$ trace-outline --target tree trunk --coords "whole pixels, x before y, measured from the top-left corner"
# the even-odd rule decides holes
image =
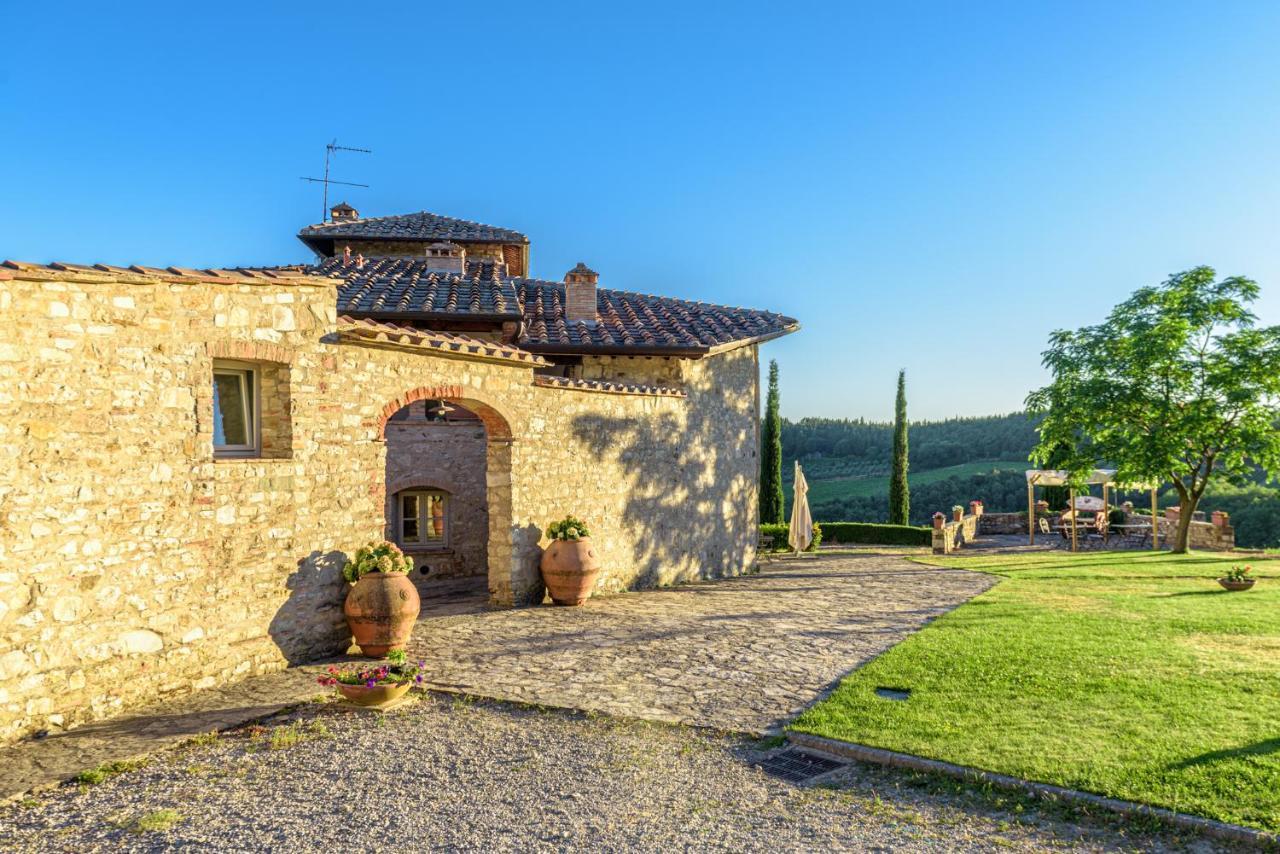
[[[1184,554],[1189,551],[1189,536],[1193,514],[1198,503],[1198,499],[1189,495],[1180,497],[1179,510],[1179,518],[1175,535],[1173,553]]]

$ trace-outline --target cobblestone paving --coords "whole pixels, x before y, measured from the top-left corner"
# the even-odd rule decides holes
[[[870,554],[777,561],[755,576],[593,600],[584,607],[487,611],[482,594],[456,584],[424,602],[424,617],[415,629],[412,653],[426,660],[432,687],[496,698],[596,711],[657,721],[690,723],[740,731],[767,731],[805,707],[836,679],[941,614],[990,586],[994,579],[977,573],[921,567],[894,555]],[[122,716],[5,748],[5,768],[0,777],[0,800],[67,779],[88,768],[161,750],[198,734],[234,726],[306,700],[321,692],[314,680],[321,664],[258,677],[171,700]]]
[[[920,566],[895,555],[827,555],[774,562],[758,575],[592,600],[580,608],[541,607],[421,619],[410,648],[411,657],[424,660],[432,687],[509,700],[589,710],[649,720],[710,726],[734,731],[765,732],[773,730],[807,706],[839,678],[940,615],[990,587],[995,579],[982,574]]]

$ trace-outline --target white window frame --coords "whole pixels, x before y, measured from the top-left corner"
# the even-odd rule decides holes
[[[451,496],[446,490],[427,488],[409,488],[397,492],[395,496],[396,506],[395,516],[396,522],[395,533],[397,542],[403,549],[422,550],[448,550],[451,533]],[[423,538],[421,534],[432,523],[428,509],[430,505],[429,497],[438,496],[441,500],[443,511],[443,533],[440,539]],[[410,542],[405,536],[404,498],[413,497],[418,498],[418,510],[417,521],[419,528],[419,538]]]
[[[238,458],[259,456],[261,447],[261,430],[260,407],[261,391],[260,372],[258,366],[252,363],[227,360],[214,360],[212,375],[231,375],[239,378],[242,399],[246,405],[247,434],[250,441],[246,444],[214,444],[214,454],[216,458]],[[214,407],[213,418],[217,418],[217,411]]]

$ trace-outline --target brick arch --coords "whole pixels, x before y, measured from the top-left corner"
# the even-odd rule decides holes
[[[407,405],[421,400],[440,399],[461,405],[477,416],[483,424],[489,439],[511,439],[512,434],[509,422],[498,410],[488,403],[466,395],[461,386],[421,386],[396,397],[389,401],[381,410],[377,426],[377,438],[384,441],[386,425],[391,416]]]
[[[458,385],[433,385],[414,388],[391,399],[383,406],[376,423],[376,437],[379,442],[386,442],[386,427],[390,417],[407,405],[421,400],[438,399],[458,404],[476,415],[485,428],[486,502],[488,532],[486,547],[490,600],[494,605],[509,606],[516,604],[513,594],[516,579],[523,576],[522,553],[515,546],[516,529],[513,523],[513,435],[509,421],[494,405],[477,397],[474,390]],[[385,467],[373,488],[382,493],[385,507],[388,495],[409,487],[402,485],[408,477],[392,477],[388,484]],[[441,478],[435,478],[437,487],[446,488]]]

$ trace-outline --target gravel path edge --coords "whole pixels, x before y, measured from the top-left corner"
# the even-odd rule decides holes
[[[869,763],[939,774],[971,783],[980,782],[1042,798],[1053,798],[1072,803],[1097,807],[1129,817],[1144,817],[1155,818],[1170,825],[1226,841],[1241,842],[1263,848],[1280,848],[1280,834],[1274,833],[1136,802],[1113,798],[1050,784],[1036,782],[948,762],[795,731],[789,731],[785,734],[789,742],[806,750],[836,758],[847,758]]]

